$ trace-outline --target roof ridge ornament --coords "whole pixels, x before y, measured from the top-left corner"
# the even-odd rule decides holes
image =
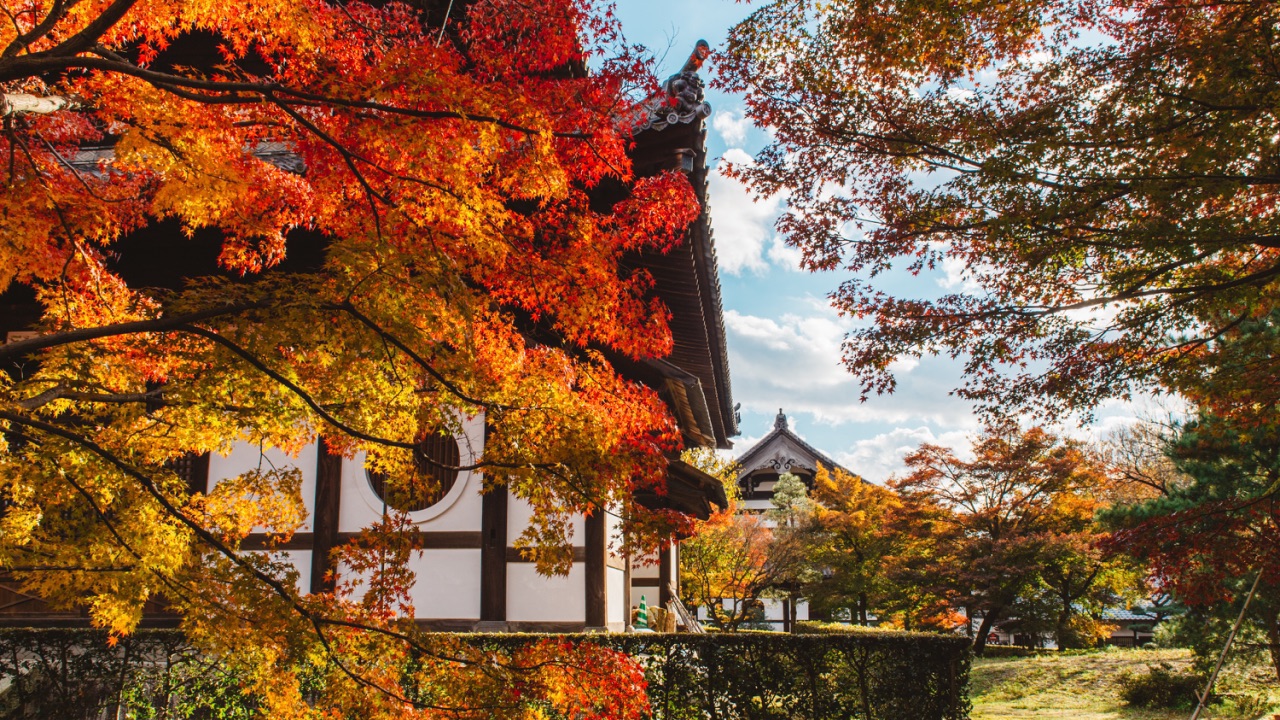
[[[660,131],[672,125],[686,124],[709,117],[712,107],[704,99],[704,85],[698,71],[712,51],[705,40],[699,40],[680,72],[669,77],[662,85],[666,97],[654,98],[646,120],[638,130],[652,129]]]
[[[781,407],[775,419],[774,425],[775,429],[782,430],[788,430],[788,421],[786,416]]]

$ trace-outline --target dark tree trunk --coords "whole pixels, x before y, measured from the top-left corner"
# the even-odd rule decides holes
[[[998,619],[1002,608],[994,608],[987,611],[984,615],[982,622],[974,639],[974,654],[981,657],[984,654],[987,638],[993,626]]]
[[[1280,612],[1273,613],[1266,625],[1266,629],[1270,654],[1275,671],[1277,680],[1280,681]]]
[[[867,612],[868,600],[865,592],[860,592],[858,601],[860,625],[864,627],[868,626]]]
[[[1068,626],[1071,616],[1071,609],[1070,602],[1064,598],[1062,605],[1058,613],[1055,633],[1059,652],[1066,650],[1071,643],[1067,643],[1068,635]]]

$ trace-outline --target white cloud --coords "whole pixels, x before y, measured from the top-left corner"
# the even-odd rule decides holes
[[[780,210],[782,199],[777,196],[756,200],[742,183],[726,176],[719,163],[708,179],[710,200],[714,221],[715,239],[719,268],[723,272],[739,276],[744,270],[763,275],[769,267],[765,257],[765,246],[773,237],[772,225]],[[724,153],[723,160],[739,165],[753,165],[752,158],[743,149],[731,148]]]
[[[966,260],[952,255],[948,255],[943,258],[942,265],[942,276],[937,279],[937,283],[942,287],[951,290],[960,290],[964,292],[971,293],[978,291],[982,288],[973,278]]]
[[[907,470],[902,458],[926,442],[949,448],[959,457],[972,460],[971,443],[982,428],[976,416],[961,417],[958,425],[933,427],[928,425],[910,426],[904,424],[873,436],[855,441],[844,450],[831,453],[833,458],[847,468],[874,482],[883,483],[894,475],[902,475]],[[1109,400],[1104,402],[1090,425],[1082,426],[1069,422],[1050,427],[1057,434],[1087,442],[1095,442],[1104,438],[1116,429],[1142,421],[1168,422],[1186,416],[1187,404],[1177,397],[1144,395],[1130,400]]]
[[[913,427],[899,427],[873,437],[855,442],[850,450],[835,454],[834,459],[846,468],[870,481],[882,484],[894,475],[902,476],[907,469],[902,459],[923,444],[928,443],[950,448],[963,458],[970,457],[971,434],[974,429],[958,429],[936,433],[927,426]]]
[[[739,147],[745,142],[748,131],[753,125],[743,114],[731,110],[715,112],[712,121],[712,125],[715,131],[719,133],[727,146],[732,147]]]
[[[775,318],[754,316],[730,309],[725,313],[734,396],[742,401],[744,410],[771,416],[782,406],[789,413],[809,413],[820,423],[831,425],[855,423],[929,424],[948,428],[968,425],[970,421],[970,405],[947,394],[961,382],[959,367],[947,360],[902,358],[892,367],[899,380],[898,392],[890,396],[875,396],[862,403],[857,382],[841,362],[843,341],[847,332],[856,326],[852,319],[839,317],[832,308],[824,308],[807,315],[785,314]]]
[[[767,254],[768,259],[776,265],[793,272],[804,272],[801,263],[804,253],[799,249],[788,245],[781,238],[775,236],[769,246]]]

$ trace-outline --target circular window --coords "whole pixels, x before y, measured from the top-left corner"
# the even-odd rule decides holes
[[[413,512],[423,510],[437,503],[448,493],[458,479],[461,454],[459,445],[453,436],[443,431],[429,433],[419,441],[414,453],[414,472],[412,477],[401,480],[392,480],[386,474],[365,468],[368,479],[375,495],[389,507],[405,512]]]

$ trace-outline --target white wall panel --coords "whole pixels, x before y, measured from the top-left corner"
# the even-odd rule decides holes
[[[655,552],[650,554],[632,557],[632,577],[635,578],[643,577],[648,578],[656,578],[660,576],[659,555]]]
[[[235,442],[231,454],[225,457],[215,453],[210,456],[209,476],[210,488],[215,487],[218,482],[258,469],[265,470],[297,467],[302,473],[301,495],[307,511],[306,521],[299,531],[311,532],[311,521],[314,508],[317,451],[314,444],[309,444],[302,449],[296,458],[290,457],[280,450],[273,448],[263,448],[243,442]],[[264,528],[255,528],[253,532],[261,532]]]
[[[483,479],[481,471],[461,471],[455,484],[442,500],[431,507],[410,514],[411,519],[426,531],[474,531],[480,529]],[[371,487],[364,466],[364,454],[360,453],[350,460],[343,460],[341,500],[339,515],[339,532],[356,532],[381,519],[383,504]],[[457,436],[460,453],[460,463],[464,466],[475,464],[483,452],[484,427],[483,414],[464,420],[461,435]]]
[[[624,572],[620,569],[611,567],[606,567],[606,622],[612,624],[625,623],[627,619],[626,612],[628,608],[626,593]]]
[[[534,563],[509,563],[507,567],[507,617],[508,621],[585,622],[585,563],[574,563],[568,576],[546,577],[538,574]]]
[[[432,549],[415,552],[409,566],[416,573],[416,581],[409,594],[414,605],[416,617],[422,619],[478,619],[480,615],[480,576],[481,550],[441,549]]]
[[[533,511],[532,507],[525,501],[512,495],[509,500],[508,509],[508,538],[510,543],[516,540],[529,526]],[[581,547],[584,543],[585,526],[582,515],[577,515],[569,522],[573,532],[572,537],[572,544]]]

